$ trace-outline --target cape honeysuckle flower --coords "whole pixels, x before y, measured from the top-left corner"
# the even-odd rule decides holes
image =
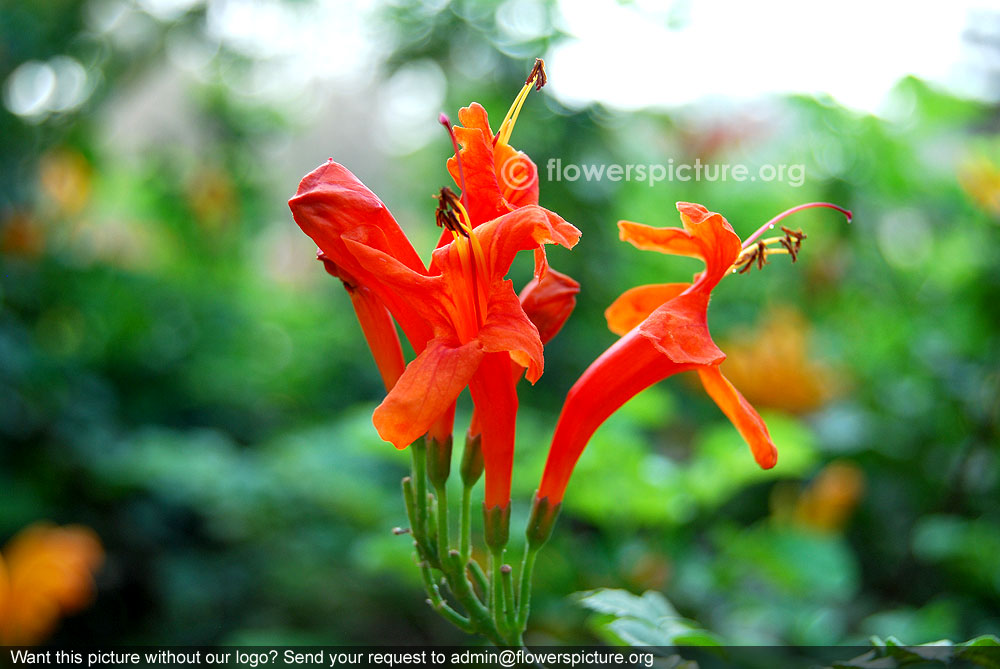
[[[547,83],[542,59],[536,59],[534,66],[496,132],[492,130],[486,110],[476,101],[459,111],[459,125],[449,129],[455,143],[455,155],[448,160],[448,169],[463,194],[462,200],[473,227],[511,212],[522,206],[537,205],[539,200],[539,184],[537,167],[526,154],[513,148],[509,141],[521,109],[532,88],[539,90]],[[525,313],[538,329],[543,345],[548,343],[559,331],[575,307],[575,298],[580,285],[570,277],[549,268],[544,274],[535,278],[522,290],[520,297]],[[478,435],[478,415],[474,412],[469,431],[470,436]],[[515,361],[513,369],[515,379],[519,379],[524,370]],[[439,244],[450,242],[451,236],[445,229]],[[544,247],[539,247],[535,252],[544,256]]]
[[[675,283],[640,286],[624,293],[606,312],[609,328],[622,337],[593,362],[569,391],[556,427],[544,472],[536,497],[534,524],[550,530],[553,512],[562,500],[570,475],[592,434],[617,409],[643,389],[675,373],[696,370],[705,389],[746,440],[758,464],[764,468],[774,467],[778,454],[761,417],[718,369],[726,355],[714,344],[707,326],[707,309],[711,292],[727,273],[748,271],[752,264],[762,268],[770,254],[783,253],[791,255],[794,261],[804,234],[784,228],[785,236],[756,241],[761,234],[786,216],[807,207],[822,206],[838,209],[850,218],[850,212],[824,202],[798,206],[774,218],[743,243],[723,216],[694,203],[677,203],[684,228],[658,228],[625,221],[619,222],[621,239],[641,249],[698,258],[705,262],[705,270],[696,275],[692,283]],[[535,533],[535,544],[544,539],[545,531]]]
[[[351,252],[352,245],[360,245],[383,251],[416,272],[427,273],[426,268],[403,231],[380,199],[347,169],[331,159],[303,178],[296,194],[289,202],[293,217],[303,231],[315,241],[320,249],[318,255],[328,273],[340,279],[349,295],[387,391],[395,385],[405,366],[402,350],[393,320],[398,324],[415,352],[421,352],[433,335],[430,326],[416,311],[413,306],[386,286],[378,270],[367,266]],[[430,436],[443,441],[451,437],[453,410],[442,413],[431,427]]]
[[[103,549],[93,530],[80,526],[57,527],[48,524],[38,523],[25,528],[6,544],[0,557],[0,645],[30,645],[42,641],[49,635],[61,616],[76,612],[88,605],[94,596],[93,574],[103,561]]]
[[[456,153],[447,164],[461,190],[461,198],[443,188],[437,220],[445,229],[430,269],[425,267],[382,202],[345,168],[331,161],[304,178],[295,197],[289,203],[297,223],[320,247],[319,256],[328,272],[342,281],[349,294],[389,395],[376,412],[375,422],[381,436],[401,449],[424,433],[439,443],[449,443],[455,398],[468,382],[475,379],[474,402],[477,406],[469,433],[483,432],[482,446],[487,472],[487,509],[508,501],[516,398],[512,388],[527,367],[532,383],[540,372],[540,347],[558,331],[574,307],[579,285],[568,276],[547,268],[544,243],[574,244],[580,232],[553,213],[538,207],[538,171],[529,158],[509,145],[510,133],[530,89],[545,84],[543,64],[538,60],[495,136],[491,131],[485,110],[475,102],[459,112],[463,126],[452,126],[443,114],[441,120],[450,133]],[[461,369],[429,369],[427,359],[440,363],[442,325],[426,315],[427,308],[447,311],[454,318],[449,332],[465,347],[473,342],[473,333],[484,329],[482,374],[468,374],[475,366],[466,355]],[[535,249],[535,278],[522,290],[516,315],[509,299],[509,282],[502,281],[516,250]],[[449,277],[434,288],[440,301],[429,307],[428,293],[409,294],[388,276],[402,277],[398,266],[387,272],[387,258],[398,261],[414,277]],[[535,340],[507,353],[492,337],[496,323],[488,319],[506,313],[509,333],[531,324]],[[507,233],[488,249],[478,238],[493,240],[493,231],[478,232],[480,226],[497,223],[502,230],[534,230],[517,243]],[[398,322],[418,357],[407,367],[392,320]],[[494,389],[492,369],[505,357],[510,383]],[[498,393],[487,417],[480,411],[489,392]],[[452,248],[452,265],[445,261],[444,248]],[[509,215],[524,210],[524,215],[515,219]],[[435,378],[420,377],[433,370]]]
[[[443,188],[438,220],[454,234],[454,241],[434,251],[429,275],[416,272],[381,251],[359,246],[352,250],[370,266],[381,265],[382,277],[397,295],[409,301],[432,328],[435,336],[411,363],[375,413],[374,422],[382,438],[401,448],[423,433],[436,415],[450,405],[467,385],[477,410],[486,470],[485,508],[508,507],[517,405],[510,360],[527,369],[527,379],[534,384],[543,371],[543,347],[537,327],[529,320],[509,280],[504,279],[517,252],[553,243],[572,249],[581,234],[577,229],[553,213],[535,205],[527,205],[473,229],[458,197]],[[537,256],[536,276],[543,279],[547,271],[541,256]]]
[[[486,110],[478,103],[474,102],[459,111],[458,117],[461,124],[452,129],[457,143],[456,154],[448,160],[448,169],[456,183],[463,192],[463,201],[471,222],[475,226],[508,213],[521,206],[539,204],[539,186],[537,168],[526,154],[513,148],[508,142],[524,102],[532,88],[541,89],[546,82],[543,60],[537,58],[534,66],[495,135],[492,131]],[[443,234],[442,243],[448,239]]]
[[[553,212],[529,204],[474,229],[458,196],[443,188],[437,219],[453,234],[453,241],[435,250],[430,267],[426,268],[382,202],[349,171],[331,160],[304,178],[290,205],[296,222],[321,248],[326,266],[371,308],[376,329],[383,329],[385,309],[397,321],[418,354],[393,384],[373,418],[380,437],[402,449],[432,429],[453,407],[458,394],[468,385],[479,413],[486,473],[486,507],[508,505],[517,400],[511,372],[511,360],[526,368],[529,381],[534,382],[542,372],[542,345],[537,328],[530,322],[510,282],[504,279],[516,253],[554,242],[572,248],[581,233]],[[536,277],[543,282],[548,271],[543,254],[536,255]],[[388,337],[369,337],[369,343],[391,341]],[[441,442],[450,437],[450,420],[447,433],[440,436]]]

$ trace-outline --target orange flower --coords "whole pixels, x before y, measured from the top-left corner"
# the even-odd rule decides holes
[[[448,162],[448,168],[456,183],[463,191],[463,202],[466,206],[471,222],[475,226],[508,213],[521,206],[538,204],[539,192],[537,168],[526,154],[513,148],[508,142],[522,107],[532,88],[539,89],[546,84],[543,60],[537,58],[534,66],[495,135],[492,131],[486,110],[479,104],[474,102],[459,111],[459,121],[462,125],[453,127],[454,136],[461,148]]]
[[[397,377],[373,419],[381,437],[402,449],[426,432],[444,442],[450,435],[450,417],[446,433],[437,436],[433,429],[452,410],[458,394],[468,385],[478,410],[486,472],[486,508],[507,505],[509,494],[517,401],[511,370],[511,359],[526,370],[533,383],[542,372],[542,344],[537,327],[529,320],[506,275],[516,253],[554,242],[572,248],[581,233],[555,214],[536,205],[526,205],[474,229],[460,198],[443,188],[438,219],[452,234],[453,241],[435,250],[430,268],[425,268],[381,201],[345,168],[330,161],[306,177],[290,203],[296,222],[321,248],[327,269],[342,279],[364,308],[357,311],[374,333],[389,332],[386,311],[398,322],[419,355],[398,375],[393,370],[401,358],[389,336],[368,335],[385,378]],[[549,272],[543,253],[536,253],[536,277],[543,286]]]
[[[553,242],[572,248],[581,233],[554,213],[539,207],[537,170],[527,156],[509,146],[510,133],[530,89],[545,84],[541,60],[535,66],[496,135],[492,133],[485,110],[477,102],[460,111],[460,120],[469,127],[452,126],[444,115],[440,118],[452,137],[455,153],[447,164],[462,192],[461,197],[442,188],[436,222],[446,229],[427,269],[383,203],[344,167],[331,160],[304,178],[289,204],[296,222],[320,247],[319,257],[329,273],[343,280],[389,394],[373,417],[380,436],[402,449],[424,433],[441,444],[450,441],[455,399],[468,384],[476,406],[472,431],[481,434],[486,473],[486,507],[506,506],[509,496],[517,400],[514,385],[524,370],[533,383],[542,372],[542,344],[559,330],[574,306],[578,283],[548,267],[543,245]],[[517,251],[535,250],[535,278],[518,297],[504,278]],[[406,366],[393,321],[398,323],[418,356]]]
[[[93,573],[103,561],[103,552],[99,541],[91,529],[80,526],[59,527],[39,523],[26,528],[8,542],[0,556],[0,645],[23,645],[39,643],[49,635],[60,617],[77,611],[88,605],[94,596]]]
[[[677,203],[684,228],[657,228],[627,221],[619,222],[621,238],[641,249],[698,258],[705,261],[706,269],[695,276],[693,283],[649,284],[628,290],[605,313],[611,330],[623,336],[592,363],[570,390],[558,421],[535,504],[547,500],[546,509],[560,504],[573,469],[595,429],[630,398],[652,384],[679,372],[696,370],[705,389],[746,440],[760,467],[774,467],[778,455],[762,418],[718,369],[726,355],[714,344],[707,326],[707,307],[712,290],[728,272],[748,270],[755,263],[761,268],[770,254],[786,253],[795,258],[803,235],[784,228],[786,235],[756,242],[758,237],[786,216],[807,207],[824,206],[840,210],[850,218],[850,213],[831,204],[814,203],[797,207],[777,216],[743,243],[723,216],[694,203]]]
[[[810,412],[825,404],[842,390],[844,382],[838,370],[830,365],[810,358],[808,342],[810,330],[802,315],[797,311],[787,308],[776,308],[769,311],[763,322],[751,331],[738,332],[726,346],[727,358],[721,367],[727,376],[754,405],[772,408],[794,413]]]
[[[539,200],[539,184],[537,167],[526,154],[513,148],[509,141],[521,109],[532,88],[539,89],[547,83],[543,61],[537,58],[534,66],[496,133],[492,130],[486,110],[478,103],[474,102],[458,111],[459,125],[449,129],[455,143],[455,155],[448,160],[448,169],[463,194],[462,200],[473,227],[528,205],[537,205]],[[570,277],[549,268],[526,285],[519,297],[526,315],[538,330],[543,345],[548,343],[559,331],[575,307],[579,284]],[[469,430],[470,437],[479,434],[479,417],[474,411]],[[513,368],[515,382],[519,380],[524,370],[514,361]],[[438,245],[446,244],[451,238],[446,229]],[[544,258],[544,247],[539,247],[535,252]],[[449,127],[446,117],[442,117],[442,123]]]
[[[411,304],[434,332],[425,349],[409,365],[374,415],[375,426],[382,438],[402,448],[425,432],[433,420],[468,385],[478,412],[486,471],[485,507],[506,506],[509,496],[517,400],[511,370],[511,359],[525,369],[532,384],[543,373],[542,344],[537,327],[529,320],[509,280],[504,279],[516,253],[554,242],[571,249],[579,238],[579,231],[551,212],[534,205],[525,206],[495,220],[473,228],[465,216],[460,202],[443,192],[442,201],[455,208],[442,214],[456,239],[434,252],[429,274],[416,272],[379,250],[357,244],[351,250],[369,266],[380,266],[381,277],[395,293]],[[545,277],[546,270],[543,259],[536,269],[536,276]]]

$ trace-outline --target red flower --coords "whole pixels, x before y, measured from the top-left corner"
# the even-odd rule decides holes
[[[537,167],[526,154],[513,148],[509,140],[523,104],[532,88],[540,89],[546,82],[543,62],[537,58],[535,65],[495,134],[492,130],[486,110],[478,103],[474,102],[460,110],[458,116],[461,125],[450,128],[456,147],[456,154],[448,160],[448,169],[463,194],[462,200],[473,227],[511,212],[520,207],[539,204],[539,184]],[[548,268],[537,276],[521,291],[520,298],[525,313],[538,330],[543,345],[548,343],[558,332],[574,309],[579,284],[569,276]],[[474,412],[469,431],[470,436],[479,434],[479,414]],[[544,247],[536,249],[536,262],[544,268]],[[513,370],[515,382],[520,379],[524,369],[514,361]],[[445,230],[438,245],[443,245],[452,239]],[[442,122],[449,125],[443,116]]]
[[[403,372],[405,364],[393,319],[398,323],[415,351],[422,351],[432,336],[431,328],[410,304],[387,287],[376,268],[367,267],[350,252],[348,243],[356,243],[382,250],[416,272],[426,273],[426,268],[406,236],[380,199],[347,169],[331,159],[303,178],[296,194],[289,202],[293,217],[303,231],[315,241],[320,249],[318,255],[328,273],[340,279],[351,297],[352,303],[387,390],[391,389]],[[451,436],[453,410],[442,415],[431,431],[431,436],[443,440]]]
[[[544,83],[544,72],[539,60],[495,136],[491,131],[485,110],[476,102],[459,112],[464,126],[452,127],[442,114],[456,150],[448,165],[463,193],[460,198],[443,188],[436,220],[446,229],[427,269],[381,201],[350,172],[331,160],[304,178],[290,205],[296,222],[318,245],[326,270],[344,282],[389,394],[374,414],[374,424],[382,437],[402,449],[424,433],[442,443],[450,439],[455,398],[468,384],[475,406],[473,433],[481,432],[486,474],[486,507],[506,506],[509,496],[517,402],[514,386],[524,371],[533,383],[542,372],[542,344],[557,332],[574,307],[578,283],[548,268],[543,245],[554,242],[572,248],[581,233],[554,213],[539,207],[537,169],[527,156],[508,145],[510,133],[529,90]],[[518,297],[504,278],[517,251],[535,249],[535,278]],[[399,324],[418,357],[405,365],[393,319]]]
[[[789,214],[809,206],[828,206],[844,212],[850,219],[850,213],[832,205],[818,203],[803,205],[778,216],[743,243],[724,217],[697,204],[677,203],[684,228],[657,228],[626,221],[619,222],[621,238],[641,249],[699,258],[705,262],[706,269],[695,276],[693,283],[644,285],[627,291],[605,312],[611,330],[623,336],[590,365],[569,392],[556,427],[537,497],[552,506],[561,503],[570,475],[592,434],[610,415],[641,390],[678,372],[696,370],[706,391],[743,436],[761,468],[774,467],[778,455],[762,418],[718,369],[726,355],[714,344],[707,326],[707,309],[711,291],[729,271],[745,271],[756,262],[761,267],[771,253],[790,253],[794,260],[802,234],[785,229],[787,235],[754,243],[761,233]],[[768,248],[779,243],[784,248]]]
[[[434,251],[430,268],[425,268],[381,201],[346,169],[330,160],[305,178],[290,203],[296,222],[321,248],[328,267],[365,303],[360,312],[377,335],[368,338],[385,377],[390,377],[395,353],[391,338],[382,335],[391,324],[378,309],[389,310],[419,354],[391,386],[390,392],[375,413],[374,422],[381,437],[403,449],[450,412],[459,393],[468,385],[479,412],[486,472],[486,504],[504,506],[508,503],[517,401],[511,370],[511,359],[526,369],[532,383],[542,374],[542,344],[538,332],[525,313],[510,281],[503,280],[516,253],[553,242],[572,248],[581,233],[552,212],[531,204],[473,229],[458,198],[444,190],[439,214],[452,232],[454,240]],[[536,274],[542,281],[547,273],[543,254],[536,255]]]

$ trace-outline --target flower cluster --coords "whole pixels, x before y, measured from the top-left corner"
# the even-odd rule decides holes
[[[591,364],[571,388],[559,417],[526,532],[527,542],[517,588],[510,567],[502,562],[508,538],[519,378],[534,383],[543,373],[543,349],[571,314],[580,284],[548,266],[545,249],[550,243],[572,249],[581,231],[539,204],[538,170],[530,158],[510,145],[511,134],[528,93],[546,82],[540,59],[494,134],[486,110],[476,102],[460,110],[456,127],[441,115],[455,150],[446,167],[460,193],[440,187],[435,221],[444,230],[427,266],[380,199],[346,168],[330,160],[305,177],[289,203],[296,224],[319,246],[318,258],[345,286],[388,393],[374,412],[373,423],[381,438],[401,449],[411,446],[414,472],[402,482],[411,527],[397,532],[412,534],[431,605],[460,628],[485,635],[497,644],[519,643],[526,624],[533,558],[549,536],[574,468],[595,430],[632,396],[654,383],[683,371],[696,371],[706,391],[745,439],[759,466],[774,467],[778,453],[760,416],[719,369],[726,355],[712,342],[706,314],[712,291],[727,274],[762,268],[772,254],[787,254],[794,262],[805,234],[782,227],[783,236],[760,238],[791,213],[813,206],[837,207],[823,203],[803,204],[776,217],[743,242],[723,216],[695,203],[677,203],[683,227],[659,228],[621,220],[621,239],[641,249],[698,258],[706,265],[690,282],[647,285],[628,290],[606,310],[608,325],[620,338]],[[467,388],[476,407],[466,436],[461,468],[463,492],[457,549],[451,541],[447,494],[456,398]],[[470,538],[470,492],[484,471],[484,532],[491,563],[488,577],[472,556]],[[517,253],[534,253],[534,279],[517,294],[506,276]],[[416,357],[406,362],[396,326],[412,346]],[[439,586],[442,576],[451,594],[447,598]]]

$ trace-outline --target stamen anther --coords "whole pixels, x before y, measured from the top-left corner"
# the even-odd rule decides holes
[[[540,58],[536,58],[534,65],[527,78],[525,81],[526,86],[534,83],[536,91],[539,91],[547,82],[547,77],[544,68],[544,61]]]

